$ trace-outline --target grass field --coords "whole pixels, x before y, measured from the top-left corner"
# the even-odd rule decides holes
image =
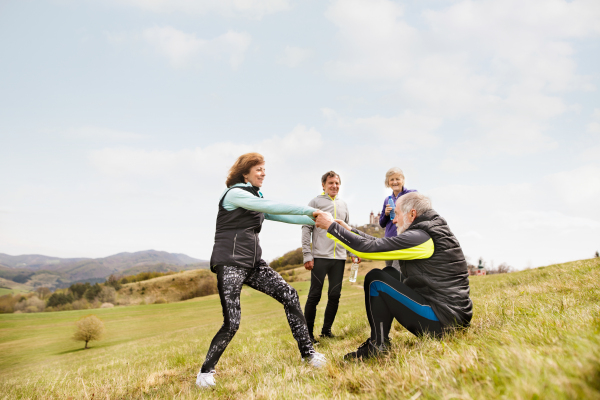
[[[340,338],[322,341],[318,349],[331,361],[327,369],[315,371],[302,364],[281,306],[266,296],[246,287],[242,292],[242,325],[217,367],[217,388],[200,392],[193,383],[210,341],[222,322],[218,297],[214,295],[177,303],[46,313],[0,315],[0,398],[190,398],[252,399],[263,398],[382,398],[431,399],[600,399],[600,260],[591,259],[508,274],[471,278],[474,313],[473,325],[465,331],[448,335],[441,340],[414,337],[395,323],[392,334],[392,352],[386,356],[366,363],[342,362],[342,355],[355,349],[367,336],[368,326],[364,313],[362,287],[345,281],[340,308],[333,330]],[[83,350],[83,343],[70,340],[76,319],[91,313],[98,315],[105,323],[107,333],[104,340],[91,343],[91,349]],[[309,282],[294,282],[304,305]],[[316,323],[319,330],[326,297],[321,302]],[[380,267],[376,262],[366,267]]]

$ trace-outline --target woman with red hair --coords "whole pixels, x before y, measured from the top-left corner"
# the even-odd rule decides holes
[[[197,377],[196,384],[200,387],[209,387],[215,385],[214,377],[216,364],[239,327],[241,317],[240,298],[242,286],[245,284],[272,297],[283,305],[293,335],[298,344],[302,359],[318,369],[326,365],[326,359],[322,354],[315,352],[312,344],[296,290],[291,286],[261,258],[262,252],[258,237],[264,219],[300,225],[314,225],[314,218],[321,212],[311,207],[297,206],[264,199],[260,190],[266,175],[265,162],[263,156],[257,153],[248,153],[239,157],[230,170],[226,182],[227,188],[220,197],[216,226],[215,241],[210,262],[211,270],[217,274],[218,287],[224,318],[224,323],[211,342],[205,361]]]

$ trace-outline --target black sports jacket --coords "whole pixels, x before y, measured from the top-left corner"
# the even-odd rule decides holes
[[[427,299],[435,313],[445,327],[456,326],[468,326],[472,317],[472,302],[469,296],[469,285],[467,264],[461,248],[457,240],[450,230],[445,220],[432,209],[416,218],[407,230],[398,236],[386,238],[375,238],[354,229],[350,232],[334,222],[328,229],[328,236],[356,255],[366,259],[389,260],[402,260],[400,264],[405,284]]]

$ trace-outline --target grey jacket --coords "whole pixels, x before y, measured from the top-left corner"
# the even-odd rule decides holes
[[[315,258],[319,258],[345,260],[347,256],[347,250],[327,237],[327,231],[317,227],[308,225],[302,225],[302,247],[304,263],[311,261]],[[334,199],[323,193],[310,201],[308,205],[311,207],[331,213],[335,219],[339,219],[349,224],[349,215],[348,208],[345,202],[339,199],[339,195]],[[311,244],[311,235],[312,237],[312,247]]]

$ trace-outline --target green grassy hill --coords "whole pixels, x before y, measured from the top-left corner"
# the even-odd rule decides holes
[[[471,328],[436,340],[414,337],[395,323],[392,334],[392,352],[386,356],[366,363],[342,362],[342,355],[355,349],[369,334],[363,306],[363,288],[358,284],[344,283],[340,308],[333,330],[340,338],[322,341],[318,349],[328,357],[330,364],[325,370],[315,371],[302,364],[281,306],[266,296],[248,288],[242,289],[242,326],[217,366],[217,389],[202,392],[195,388],[194,382],[210,341],[222,322],[219,300],[217,295],[176,303],[48,313],[0,314],[0,392],[3,398],[236,398],[395,398],[428,399],[600,399],[600,259],[591,259],[507,274],[471,278],[474,317]],[[91,343],[91,349],[83,350],[83,343],[70,340],[76,319],[92,312],[104,320],[107,332],[105,340]],[[294,282],[304,305],[309,282]],[[319,308],[316,329],[320,329],[325,301],[324,297]],[[364,270],[381,265],[374,262],[365,264]]]

